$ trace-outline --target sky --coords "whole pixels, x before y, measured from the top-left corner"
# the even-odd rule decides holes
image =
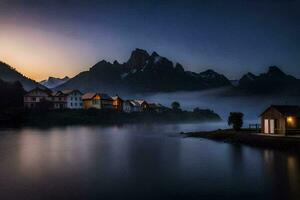
[[[117,60],[122,63],[127,61],[132,50],[139,47],[150,52],[155,51],[175,62],[179,62],[188,70],[199,72],[209,69],[222,73],[232,79],[236,79],[246,72],[261,73],[267,70],[269,65],[278,65],[286,72],[300,78],[300,1],[269,1],[265,0],[215,1],[167,0],[163,1],[155,0],[144,1],[130,0],[117,1],[93,0],[86,1],[74,0],[0,0],[0,59],[14,67],[27,76],[36,80],[43,80],[50,76],[58,77],[73,76],[82,71],[88,70],[94,64],[103,59],[110,61]]]

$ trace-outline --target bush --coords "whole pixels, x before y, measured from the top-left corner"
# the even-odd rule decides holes
[[[243,125],[243,118],[244,114],[240,112],[231,112],[228,118],[228,125],[230,126],[232,125],[234,130],[237,131],[241,130],[241,129]]]
[[[171,106],[173,110],[177,111],[181,110],[181,107],[179,102],[175,101],[171,104]]]

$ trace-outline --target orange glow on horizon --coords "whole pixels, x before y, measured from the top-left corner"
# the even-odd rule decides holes
[[[94,64],[92,59],[82,55],[85,53],[88,54],[92,49],[85,43],[81,41],[55,33],[31,27],[12,25],[1,25],[0,40],[0,60],[6,63],[24,75],[34,80],[39,81],[46,79],[50,76],[57,77],[62,77],[67,76],[72,77],[82,71],[87,70],[89,65]],[[82,68],[86,66],[86,69]]]

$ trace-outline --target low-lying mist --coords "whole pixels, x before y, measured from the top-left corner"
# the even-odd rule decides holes
[[[246,96],[230,96],[220,95],[221,89],[211,90],[200,92],[183,92],[161,93],[152,94],[144,95],[136,95],[135,98],[143,98],[151,102],[155,102],[160,103],[166,106],[170,106],[173,101],[178,101],[183,109],[192,110],[196,107],[204,109],[211,109],[220,115],[223,120],[227,120],[228,116],[230,112],[240,112],[244,113],[244,119],[249,123],[254,123],[259,122],[259,116],[269,105],[274,104],[283,104],[281,105],[290,104],[297,105],[299,101],[299,98],[293,97],[280,96],[276,97],[268,97]]]

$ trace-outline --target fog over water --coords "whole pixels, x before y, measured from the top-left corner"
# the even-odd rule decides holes
[[[192,110],[196,107],[203,109],[211,109],[220,115],[223,120],[227,120],[229,113],[235,111],[244,113],[244,118],[247,122],[252,123],[259,122],[259,117],[262,112],[270,105],[275,104],[283,104],[281,105],[290,104],[299,104],[299,98],[294,98],[282,96],[274,97],[234,96],[225,96],[219,95],[222,90],[207,90],[209,91],[183,92],[159,93],[155,94],[141,95],[136,95],[135,98],[144,98],[150,102],[157,102],[162,104],[166,106],[170,106],[173,101],[178,101],[183,109]]]
[[[128,96],[123,98],[143,98],[150,102],[158,102],[168,106],[174,101],[180,102],[183,109],[191,110],[196,107],[212,109],[222,117],[223,121],[219,122],[207,123],[196,122],[163,124],[147,123],[107,126],[72,126],[44,128],[27,128],[7,130],[0,130],[0,199],[73,199],[139,199],[178,199],[182,200],[191,199],[262,199],[300,199],[300,159],[299,154],[268,149],[252,147],[245,145],[217,142],[205,139],[184,137],[180,132],[201,131],[207,131],[228,127],[226,120],[230,111],[242,111],[245,115],[245,126],[254,122],[258,122],[259,114],[270,104],[297,103],[296,99],[287,101],[282,98],[226,97],[217,96],[218,91],[207,91],[205,92],[183,92]]]

